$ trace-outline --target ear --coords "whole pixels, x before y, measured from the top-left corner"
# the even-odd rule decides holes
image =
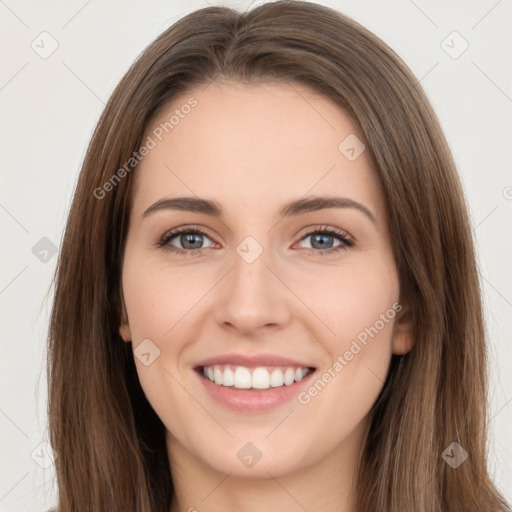
[[[394,326],[392,345],[392,352],[396,355],[403,355],[409,352],[413,347],[416,341],[413,333],[412,310],[410,305],[410,301],[405,301],[405,304],[398,303],[395,309],[397,314]]]
[[[119,328],[119,332],[122,338],[126,342],[132,342],[132,337],[125,305],[123,296],[121,293],[121,322]]]

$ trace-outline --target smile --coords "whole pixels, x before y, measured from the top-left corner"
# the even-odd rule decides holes
[[[217,385],[227,387],[232,387],[239,390],[266,390],[270,388],[277,388],[291,385],[302,380],[307,375],[313,371],[312,368],[288,366],[276,367],[262,367],[250,368],[242,366],[226,365],[211,365],[201,367],[202,375]]]
[[[209,397],[220,406],[241,413],[264,413],[287,403],[292,400],[308,385],[316,371],[316,366],[311,365],[306,359],[291,359],[285,355],[271,354],[226,353],[215,355],[197,362],[192,368],[197,376],[200,385]]]

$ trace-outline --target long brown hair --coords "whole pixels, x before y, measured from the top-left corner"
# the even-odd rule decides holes
[[[56,461],[60,512],[92,512],[111,511],[168,512],[174,492],[165,441],[165,428],[146,399],[138,381],[131,347],[118,335],[122,310],[120,276],[127,226],[133,171],[125,166],[143,142],[143,134],[158,110],[179,94],[217,79],[232,78],[243,83],[274,81],[302,84],[336,102],[350,117],[361,135],[386,199],[391,236],[402,292],[410,305],[416,343],[409,355],[394,356],[383,391],[372,409],[370,427],[362,459],[358,483],[358,510],[365,511],[457,512],[471,510],[504,511],[509,509],[489,478],[486,462],[486,437],[487,361],[480,291],[471,231],[463,193],[448,145],[430,103],[410,70],[386,44],[358,23],[330,8],[303,1],[276,1],[242,13],[226,7],[207,7],[185,16],[159,36],[137,59],[114,91],[93,134],[78,181],[64,235],[55,276],[55,292],[48,342],[49,427],[51,444],[58,454]],[[468,453],[468,459],[456,469],[447,464],[441,454],[454,441]],[[111,179],[124,165],[123,179]]]

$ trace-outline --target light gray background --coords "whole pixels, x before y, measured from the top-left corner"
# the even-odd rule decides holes
[[[50,304],[45,298],[57,257],[44,253],[45,236],[58,248],[80,165],[93,128],[113,88],[142,49],[182,15],[209,4],[205,1],[104,1],[96,0],[46,1],[0,0],[0,130],[1,154],[0,221],[2,245],[0,275],[1,346],[0,367],[0,511],[46,510],[56,501],[52,460],[43,442],[47,439],[46,422],[45,346]],[[319,2],[346,13],[378,35],[402,57],[421,82],[436,109],[456,159],[467,195],[477,242],[492,361],[491,402],[491,469],[498,487],[512,501],[512,438],[509,425],[512,419],[512,346],[510,342],[512,303],[512,282],[510,269],[512,193],[511,156],[512,95],[511,42],[512,1],[508,0],[455,1],[397,0],[388,1],[336,0]],[[33,50],[32,43],[40,53],[51,49],[51,37],[39,35],[46,30],[59,46],[46,60]],[[452,58],[464,42],[449,34],[456,30],[470,46],[459,58]],[[251,1],[222,3],[245,10]]]

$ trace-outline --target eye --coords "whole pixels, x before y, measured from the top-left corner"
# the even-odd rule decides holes
[[[332,254],[349,248],[354,246],[354,241],[346,232],[327,226],[328,227],[315,228],[311,229],[302,237],[301,241],[307,240],[308,238],[312,239],[309,243],[310,247],[306,247],[311,254],[323,256],[327,254]],[[336,239],[339,241],[338,245],[332,245]]]
[[[165,235],[156,245],[164,250],[168,250],[179,254],[191,256],[202,252],[203,237],[210,239],[205,231],[197,227],[192,228],[184,226],[184,227],[177,228]],[[182,247],[176,247],[171,242],[175,239]]]
[[[214,244],[204,247],[203,248],[204,238],[211,240],[207,233],[199,227],[190,227],[184,226],[175,229],[165,234],[161,240],[156,243],[157,247],[182,255],[191,256],[201,254],[205,248],[211,248]],[[322,256],[339,252],[354,246],[354,241],[346,232],[327,226],[322,227],[310,229],[299,241],[302,242],[310,238],[310,247],[305,247],[310,254]],[[337,240],[337,245],[332,244]],[[176,243],[180,244],[177,248]]]

